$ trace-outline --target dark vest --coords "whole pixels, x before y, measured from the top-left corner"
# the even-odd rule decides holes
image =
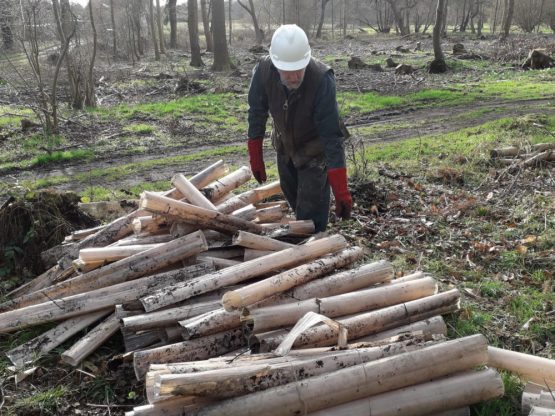
[[[310,160],[324,155],[324,147],[318,135],[317,129],[313,119],[314,112],[313,110],[316,93],[323,76],[331,69],[321,62],[311,59],[305,70],[303,82],[297,90],[290,91],[288,97],[277,70],[272,63],[269,57],[264,57],[259,64],[259,69],[263,86],[268,97],[269,111],[273,120],[272,142],[277,152],[288,156],[293,162],[296,167],[301,167]]]

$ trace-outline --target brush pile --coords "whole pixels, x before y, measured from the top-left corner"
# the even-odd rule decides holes
[[[298,221],[287,215],[287,203],[278,199],[282,189],[277,182],[240,193],[232,193],[252,178],[247,166],[230,173],[221,160],[189,179],[178,173],[172,181],[175,188],[163,193],[143,192],[138,209],[106,225],[73,233],[62,245],[43,253],[45,261],[55,263],[42,275],[12,292],[10,300],[0,305],[0,332],[12,332],[21,328],[51,322],[59,324],[30,341],[7,352],[19,379],[30,373],[35,361],[88,327],[90,331],[60,355],[63,362],[76,367],[116,332],[121,331],[128,356],[132,357],[137,378],[145,381],[148,404],[136,407],[129,415],[283,415],[287,414],[344,415],[368,414],[383,415],[468,414],[468,405],[503,395],[503,382],[493,369],[472,370],[490,363],[491,348],[481,334],[448,341],[442,315],[458,311],[460,295],[456,288],[441,292],[435,279],[419,271],[395,278],[392,265],[384,260],[364,264],[362,247],[350,246],[342,235],[316,235],[311,221]],[[515,371],[545,386],[555,378],[553,361],[531,357],[542,362],[525,363]],[[510,367],[500,358],[493,366]]]

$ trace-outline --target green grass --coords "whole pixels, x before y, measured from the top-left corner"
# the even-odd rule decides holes
[[[58,151],[47,154],[37,156],[31,160],[30,165],[33,166],[43,166],[48,164],[65,162],[69,161],[78,160],[91,160],[94,156],[94,151],[87,149],[77,149],[79,150]]]
[[[13,407],[15,414],[34,414],[34,412],[38,412],[42,415],[55,415],[59,414],[58,406],[65,402],[65,397],[70,394],[70,390],[65,386],[60,385],[47,390],[37,392],[30,396],[21,398],[16,400]]]
[[[18,107],[14,106],[0,105],[0,130],[3,128],[14,128],[19,127],[22,119],[26,118],[36,122],[33,111],[32,110]]]
[[[124,127],[123,130],[143,135],[150,134],[154,131],[154,127],[148,124],[142,123],[138,123],[140,124],[132,124]]]
[[[520,415],[520,398],[523,390],[523,386],[517,377],[506,372],[501,372],[505,392],[503,397],[478,404],[478,405],[472,407],[472,411],[471,414],[477,416],[509,416]]]

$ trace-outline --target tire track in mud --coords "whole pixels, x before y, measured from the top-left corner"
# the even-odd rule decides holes
[[[550,98],[542,99],[510,101],[494,101],[462,106],[416,109],[409,107],[401,109],[377,111],[361,117],[353,118],[346,118],[346,123],[352,134],[368,143],[390,142],[451,132],[478,125],[501,118],[519,116],[527,114],[555,114],[555,100]],[[86,163],[82,161],[48,168],[21,170],[0,173],[0,180],[11,184],[27,180],[34,180],[62,175],[69,176],[87,171],[152,160],[168,158],[179,155],[190,155],[219,146],[221,143],[207,144],[201,146],[168,148],[159,147],[150,149],[145,154],[131,155],[112,155]],[[134,175],[119,179],[117,182],[95,178],[86,182],[70,182],[57,185],[56,189],[82,191],[86,187],[97,185],[114,188],[124,189],[142,182],[149,181],[169,180],[176,172],[191,175],[217,160],[223,158],[228,164],[237,166],[248,165],[246,146],[244,151],[223,156],[216,156],[189,162],[184,166],[163,165],[143,170]],[[384,130],[374,133],[358,134],[359,129],[384,126]],[[266,148],[265,153],[266,162],[272,161],[275,156],[273,149]],[[245,141],[231,141],[226,146],[243,146]]]

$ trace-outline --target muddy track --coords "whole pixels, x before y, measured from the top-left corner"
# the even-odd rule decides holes
[[[472,106],[448,107],[427,109],[401,108],[403,109],[377,111],[360,118],[346,119],[346,123],[354,137],[362,137],[365,142],[370,143],[387,142],[452,132],[465,128],[481,125],[486,122],[501,118],[518,116],[528,114],[555,114],[554,100],[545,98],[538,100],[496,101],[472,104]],[[11,183],[27,179],[32,180],[61,175],[72,175],[100,168],[104,168],[156,159],[162,159],[180,155],[194,154],[218,146],[216,143],[199,146],[182,146],[169,148],[159,147],[152,148],[145,154],[119,156],[112,154],[102,158],[97,158],[90,162],[67,163],[62,166],[53,166],[30,170],[14,170],[0,174],[2,180]],[[209,159],[187,163],[187,166],[161,165],[155,169],[142,171],[131,177],[123,178],[115,183],[98,178],[92,179],[90,184],[76,183],[61,184],[57,188],[78,191],[82,191],[84,186],[99,185],[123,189],[144,181],[169,180],[177,171],[189,176],[220,157],[215,156],[213,161]],[[247,151],[225,156],[226,162],[236,165],[248,164]],[[358,134],[362,127],[384,126],[379,132]],[[226,146],[243,145],[243,141],[226,142]],[[272,151],[266,151],[266,160],[272,160],[274,156]]]

